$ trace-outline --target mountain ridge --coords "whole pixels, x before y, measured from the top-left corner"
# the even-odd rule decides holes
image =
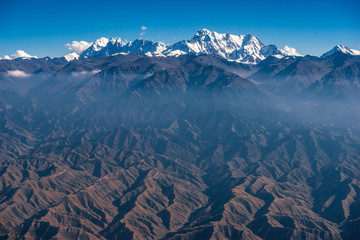
[[[161,42],[157,43],[149,40],[137,39],[126,44],[122,41],[117,45],[116,45],[106,38],[101,38],[97,40],[87,49],[81,53],[82,57],[97,55],[103,55],[108,56],[113,54],[126,53],[141,53],[146,54],[149,56],[177,56],[191,53],[196,54],[211,54],[218,55],[228,60],[237,62],[255,64],[269,56],[279,56],[277,57],[291,56],[287,52],[280,50],[274,45],[269,45],[265,46],[261,41],[252,34],[244,35],[234,35],[227,33],[220,34],[214,31],[210,31],[206,29],[201,29],[196,33],[192,39],[178,42],[171,45],[166,45]],[[137,44],[137,47],[132,47]]]
[[[198,55],[202,54],[213,55],[217,55],[229,61],[233,61],[241,63],[252,64],[257,64],[268,57],[272,56],[277,58],[292,57],[304,57],[294,49],[285,45],[284,49],[280,49],[274,44],[265,45],[255,36],[251,34],[243,35],[235,35],[227,33],[219,33],[206,29],[202,29],[197,31],[195,35],[190,40],[183,40],[170,45],[162,42],[156,42],[149,40],[140,38],[130,42],[124,41],[119,37],[112,37],[110,38],[102,37],[91,43],[83,42],[90,45],[85,49],[80,51],[68,53],[64,57],[68,62],[84,57],[97,56],[95,55],[109,56],[117,54],[128,54],[132,53],[143,54],[148,56],[159,57],[178,56],[186,54],[194,54]],[[360,51],[349,48],[343,45],[336,45],[334,48],[319,57],[325,58],[337,52],[341,52],[348,55],[360,55]],[[18,58],[27,59],[39,58],[36,56],[32,56],[21,50],[17,50],[17,52],[11,56],[5,55],[1,60],[10,60]],[[70,47],[71,51],[75,49]],[[72,42],[78,43],[76,40]]]
[[[234,61],[242,63],[256,64],[270,56],[274,56],[279,58],[288,57],[302,57],[302,55],[296,52],[296,49],[287,46],[283,49],[279,49],[273,44],[265,45],[255,36],[251,34],[243,35],[235,35],[227,33],[219,33],[205,29],[200,29],[190,40],[183,40],[170,45],[167,45],[161,42],[154,42],[150,40],[139,39],[126,43],[121,40],[121,44],[116,46],[112,42],[110,45],[111,39],[101,38],[97,40],[87,49],[81,53],[82,57],[97,55],[104,55],[136,53],[145,54],[149,56],[178,56],[191,53],[194,54],[212,54],[220,56],[230,61]],[[325,58],[339,51],[351,55],[360,55],[360,51],[348,48],[343,45],[337,45],[331,50],[323,54],[320,58]],[[132,47],[136,42],[137,48]]]
[[[321,58],[325,58],[332,55],[333,54],[337,52],[340,52],[348,55],[352,55],[355,56],[360,55],[360,51],[358,50],[351,49],[343,45],[336,45],[334,48],[327,52],[322,55]]]

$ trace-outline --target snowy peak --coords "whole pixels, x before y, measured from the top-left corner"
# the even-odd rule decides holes
[[[167,47],[168,46],[161,42],[154,42],[149,40],[143,39],[137,39],[131,42],[130,42],[124,46],[121,50],[122,52],[127,53],[138,53],[145,54],[149,56],[163,56],[162,53]]]
[[[103,48],[108,44],[109,40],[108,38],[103,37],[95,41],[95,44],[94,42],[93,47],[94,51],[99,51]]]
[[[196,36],[200,36],[208,34],[212,33],[211,32],[210,30],[203,28],[205,29],[198,30],[198,32],[194,35]]]
[[[111,55],[117,53],[117,50],[125,45],[121,38],[112,38],[108,39],[108,38],[103,37],[99,39],[98,39],[87,49],[83,52],[82,52],[81,56],[88,56],[103,55],[107,55],[105,56]]]
[[[359,55],[360,55],[360,51],[358,50],[351,49],[343,45],[337,45],[332,49],[321,56],[321,58],[325,58],[337,52],[341,52],[348,55],[354,55],[352,56]]]
[[[162,53],[168,46],[161,42],[155,42],[143,39],[137,39],[126,44],[121,38],[109,38],[111,39],[104,38],[100,38],[94,42],[91,46],[82,53],[81,56],[91,56],[100,55],[109,56],[117,54],[121,54],[136,53],[144,54],[152,56],[162,56]]]
[[[228,60],[236,61],[246,63],[257,63],[269,56],[275,54],[282,54],[274,45],[271,50],[267,48],[263,50],[262,49],[266,47],[260,40],[253,35],[250,34],[246,35],[234,35],[227,33],[219,33],[205,29],[203,29],[198,31],[192,39],[185,41],[178,42],[171,46],[165,51],[165,55],[172,56],[176,56],[189,53],[202,54],[211,54],[218,55]]]

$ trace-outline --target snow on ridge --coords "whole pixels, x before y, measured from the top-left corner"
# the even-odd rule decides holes
[[[347,47],[343,45],[336,45],[334,48],[327,52],[322,55],[321,58],[325,58],[337,52],[341,52],[345,54],[355,56],[360,55],[360,51],[358,50],[352,49]]]
[[[109,41],[109,39],[104,37],[99,38],[101,39],[97,39],[93,45],[95,51],[98,51],[107,45]]]

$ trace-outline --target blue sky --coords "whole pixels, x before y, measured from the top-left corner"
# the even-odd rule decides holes
[[[142,37],[148,39],[156,41],[162,41],[170,44],[183,39],[190,39],[198,29],[205,28],[219,32],[228,32],[234,34],[246,34],[251,33],[258,37],[264,44],[274,44],[281,48],[285,45],[296,48],[298,52],[305,54],[320,55],[337,44],[343,44],[351,48],[360,49],[360,1],[356,0],[326,1],[307,0],[299,1],[287,1],[281,0],[261,1],[198,1],[194,0],[172,1],[131,1],[83,0],[79,1],[61,0],[0,0],[0,57],[6,54],[11,55],[18,49],[24,50],[30,54],[41,57],[48,56],[62,56],[70,51],[64,45],[74,40],[93,41],[103,36],[108,37],[119,37],[129,40],[140,38],[141,27],[146,25],[147,29]]]

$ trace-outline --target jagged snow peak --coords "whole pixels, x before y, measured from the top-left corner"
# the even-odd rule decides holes
[[[352,56],[359,55],[360,55],[360,51],[358,50],[351,49],[343,45],[337,45],[332,49],[321,56],[321,58],[324,58],[329,56],[337,52],[341,52],[348,55],[354,55]]]
[[[166,50],[168,46],[161,42],[155,42],[143,39],[137,39],[133,41],[126,43],[119,38],[113,38],[109,39],[105,38],[102,38],[97,40],[87,49],[80,55],[84,57],[87,56],[102,55],[109,56],[117,54],[121,54],[136,53],[145,54],[149,56],[163,56],[162,52]]]
[[[81,53],[81,56],[88,56],[103,55],[107,56],[120,52],[116,50],[119,49],[125,45],[125,42],[120,38],[112,38],[108,39],[108,38],[103,37],[99,39],[98,39],[92,44],[91,44],[89,48],[85,50]]]
[[[149,56],[165,56],[161,53],[163,52],[167,49],[167,45],[161,42],[155,42],[143,39],[137,39],[125,45],[122,50],[126,53],[140,53],[145,54]]]
[[[98,51],[105,47],[108,44],[109,40],[108,38],[103,37],[95,41],[95,43],[93,45],[94,51]],[[112,42],[114,42],[113,40]]]
[[[257,38],[251,34],[245,35],[234,35],[227,33],[219,33],[205,29],[203,29],[198,31],[192,39],[185,41],[181,41],[169,47],[164,53],[167,56],[177,56],[189,53],[202,54],[211,54],[218,55],[226,59],[244,63],[257,63],[269,56],[282,53],[274,45],[266,46]]]

